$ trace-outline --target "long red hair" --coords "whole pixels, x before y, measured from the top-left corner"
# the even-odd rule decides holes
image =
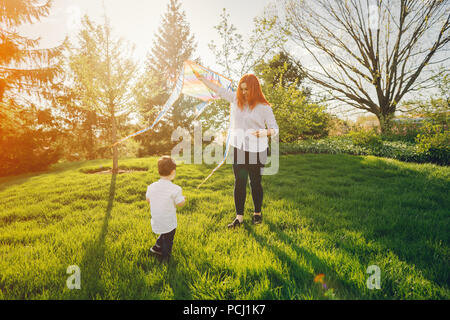
[[[250,109],[252,110],[256,105],[260,103],[265,104],[271,106],[269,102],[266,99],[263,93],[258,78],[253,74],[245,74],[240,80],[238,86],[237,93],[237,97],[238,107],[242,110],[245,103],[245,98],[242,92],[241,85],[242,83],[246,83],[248,92],[247,93],[247,101]]]

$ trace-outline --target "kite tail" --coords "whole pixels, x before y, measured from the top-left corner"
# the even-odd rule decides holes
[[[184,82],[184,74],[182,71],[179,76],[174,90],[164,105],[163,108],[158,115],[151,126],[129,135],[113,144],[109,147],[113,147],[119,144],[132,137],[136,136],[145,132],[152,129],[161,119],[172,106],[174,103],[179,97],[182,91]]]
[[[223,160],[219,163],[217,167],[213,169],[211,173],[198,185],[197,189],[199,189],[214,173],[217,170],[221,167],[226,160],[229,152],[230,143],[232,128],[231,120],[233,116],[232,111],[233,110],[231,104],[230,107],[230,119],[229,126],[226,143],[225,151]]]
[[[225,154],[223,160],[219,163],[217,167],[213,169],[211,173],[198,185],[197,189],[199,189],[214,173],[217,170],[222,166],[226,159],[228,155],[229,149],[229,147],[230,131],[227,138],[226,145]]]

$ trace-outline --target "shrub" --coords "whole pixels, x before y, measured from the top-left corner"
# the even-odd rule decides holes
[[[264,93],[268,101],[272,104],[274,115],[277,121],[280,131],[279,137],[281,142],[292,142],[301,138],[303,139],[312,137],[317,138],[324,137],[328,135],[330,116],[326,111],[325,105],[312,102],[303,91],[297,89],[295,84],[285,88],[280,85],[273,86],[269,85],[262,86]]]
[[[351,123],[347,120],[340,119],[334,115],[330,115],[330,120],[328,125],[329,129],[328,135],[331,136],[340,136],[348,134],[351,130]]]
[[[423,127],[420,134],[418,134],[416,140],[419,151],[426,155],[430,160],[432,162],[440,164],[448,164],[450,156],[450,133],[448,129],[446,129],[444,125],[438,124],[432,124],[431,122],[427,122]]]
[[[422,124],[416,122],[404,120],[398,120],[393,123],[390,132],[382,135],[382,139],[386,141],[405,141],[414,143],[416,138],[420,131]]]
[[[380,148],[382,145],[382,140],[379,135],[378,136],[374,130],[369,130],[371,131],[356,131],[358,132],[353,131],[348,134],[352,141],[352,142],[355,146],[359,146],[368,147],[374,149]]]
[[[375,148],[369,143],[365,145],[355,145],[351,137],[347,135],[348,136],[332,137],[316,140],[310,140],[298,141],[294,143],[280,143],[280,154],[315,153],[343,154],[360,155],[371,155],[388,158],[396,159],[401,161],[421,163],[430,162],[445,165],[449,165],[449,160],[448,153],[440,156],[440,162],[436,161],[436,156],[429,152],[423,152],[413,143],[402,141],[383,141]]]
[[[61,149],[54,149],[48,146],[43,145],[44,141],[38,132],[30,130],[27,134],[16,136],[3,136],[0,140],[0,176],[15,175],[30,172],[47,170],[50,165],[57,162],[61,156]]]
[[[1,104],[0,111],[0,176],[15,175],[30,172],[46,170],[52,164],[57,162],[61,157],[61,148],[56,143],[58,132],[50,112],[37,111],[32,108],[26,108],[10,103],[4,107]]]

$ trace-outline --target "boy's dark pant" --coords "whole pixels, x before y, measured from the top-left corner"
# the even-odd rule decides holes
[[[234,195],[236,214],[239,215],[243,215],[246,196],[246,187],[249,175],[250,177],[250,181],[252,196],[254,204],[254,212],[261,212],[261,209],[263,197],[263,189],[261,183],[262,178],[261,173],[261,169],[267,161],[268,149],[262,152],[248,152],[234,147],[234,156],[233,171],[235,176]]]
[[[172,250],[173,243],[174,237],[176,230],[176,228],[171,231],[167,233],[161,234],[160,235],[156,241],[156,246],[160,248],[161,250],[162,255],[162,259],[166,259],[170,258]]]

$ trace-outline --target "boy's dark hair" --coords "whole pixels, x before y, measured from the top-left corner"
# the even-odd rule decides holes
[[[158,161],[158,171],[161,177],[162,176],[169,176],[172,171],[172,170],[176,169],[176,164],[170,156],[162,156]]]

